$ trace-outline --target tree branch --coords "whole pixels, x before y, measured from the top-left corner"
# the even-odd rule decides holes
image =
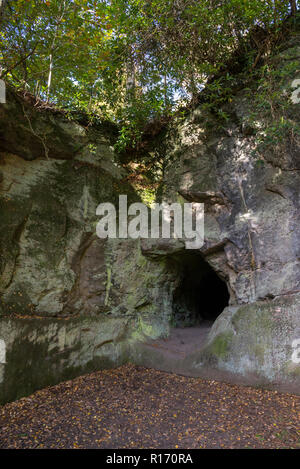
[[[2,78],[9,74],[10,72],[23,63],[34,53],[39,43],[40,42],[37,42],[33,49],[24,57],[23,57],[16,63],[11,67],[5,71],[6,72],[1,73],[0,78]]]

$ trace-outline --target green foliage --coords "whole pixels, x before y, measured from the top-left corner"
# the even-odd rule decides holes
[[[195,101],[210,76],[218,73],[237,48],[243,50],[250,30],[259,28],[274,35],[289,11],[289,0],[230,0],[215,2],[208,0],[78,0],[8,0],[0,36],[0,56],[2,75],[14,85],[30,92],[39,98],[71,110],[83,110],[102,119],[110,119],[120,124],[121,131],[116,147],[120,151],[140,140],[146,122],[168,115],[178,107]],[[216,109],[230,98],[230,87],[221,90],[222,84],[217,80],[210,85],[211,99]],[[226,120],[224,112],[220,117]]]
[[[279,151],[287,142],[300,141],[300,124],[299,117],[294,111],[295,106],[291,101],[292,88],[290,86],[293,81],[299,74],[299,61],[280,61],[284,64],[279,68],[276,64],[276,57],[274,58],[275,64],[270,63],[266,65],[259,70],[259,74],[255,81],[257,89],[250,89],[249,94],[252,98],[252,112],[250,116],[250,125],[256,129],[256,139],[257,143],[256,153],[260,162],[265,151]]]

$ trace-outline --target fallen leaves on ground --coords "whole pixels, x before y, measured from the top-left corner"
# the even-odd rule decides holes
[[[37,392],[31,396],[6,405],[0,408],[0,448],[150,448],[161,449],[184,448],[299,448],[299,430],[300,400],[298,396],[205,380],[198,378],[189,378],[132,365],[128,365],[115,369],[96,372]]]

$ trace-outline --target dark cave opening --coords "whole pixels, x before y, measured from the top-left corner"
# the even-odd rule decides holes
[[[208,263],[199,255],[190,254],[186,254],[183,258],[176,261],[179,273],[180,279],[179,283],[173,294],[173,310],[172,325],[175,327],[189,327],[212,324],[222,312],[229,303],[229,292],[225,281],[221,279]]]

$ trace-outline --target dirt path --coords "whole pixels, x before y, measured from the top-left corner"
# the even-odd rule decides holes
[[[149,347],[154,347],[161,350],[163,355],[173,357],[177,360],[180,358],[184,358],[195,351],[200,349],[204,345],[212,326],[213,321],[203,321],[202,326],[179,328],[172,328],[170,331],[170,335],[165,339],[160,339],[154,340],[146,344]]]
[[[274,392],[179,376],[131,365],[127,365],[117,369],[101,371],[40,391],[29,397],[6,405],[0,408],[0,448],[167,448],[299,448],[299,425],[300,397]]]

